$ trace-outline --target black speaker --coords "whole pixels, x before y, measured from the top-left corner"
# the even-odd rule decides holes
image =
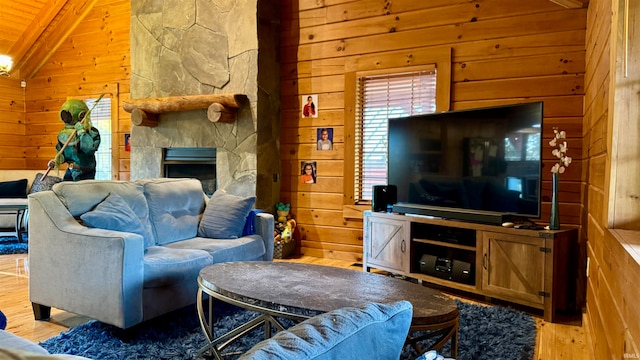
[[[377,212],[386,212],[389,207],[397,202],[397,187],[394,185],[374,185],[372,189],[373,194],[372,207],[372,211]]]

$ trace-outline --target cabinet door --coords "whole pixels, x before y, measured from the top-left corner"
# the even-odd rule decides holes
[[[541,238],[508,234],[485,232],[483,236],[482,279],[482,288],[487,295],[510,299],[528,305],[538,307],[544,303],[546,249],[545,240]]]
[[[365,216],[364,238],[365,262],[365,266],[377,266],[385,269],[405,272],[409,272],[409,240],[410,222],[382,217],[376,216]]]

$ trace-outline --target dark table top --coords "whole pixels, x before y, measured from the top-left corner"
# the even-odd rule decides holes
[[[246,303],[274,310],[297,314],[310,310],[320,313],[350,306],[359,306],[369,302],[389,303],[401,300],[407,300],[413,304],[413,325],[425,325],[442,323],[455,319],[458,315],[458,309],[455,300],[433,289],[412,282],[372,273],[319,265],[282,262],[271,262],[256,261],[252,262],[233,262],[216,264],[203,268],[200,272],[201,288]]]

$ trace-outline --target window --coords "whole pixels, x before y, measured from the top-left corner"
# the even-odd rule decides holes
[[[348,218],[362,218],[362,211],[371,206],[371,189],[374,184],[386,184],[386,155],[387,119],[393,116],[397,117],[420,113],[449,110],[451,82],[451,48],[447,47],[412,49],[359,56],[348,59],[345,65],[345,108],[344,187],[343,217]],[[421,101],[423,97],[430,98],[430,101]],[[367,121],[360,121],[366,117]]]
[[[96,174],[95,179],[100,180],[112,180],[112,166],[111,161],[112,157],[111,138],[111,99],[107,97],[103,97],[96,105],[97,98],[86,99],[85,102],[91,111],[90,118],[93,126],[99,130],[101,140],[100,145],[95,154],[96,158]]]
[[[357,81],[357,94],[356,105],[357,113],[355,138],[356,152],[354,192],[356,202],[372,200],[372,185],[387,184],[387,135],[388,119],[435,112],[436,108],[436,70],[434,66],[430,66],[425,69],[416,71],[359,77]]]

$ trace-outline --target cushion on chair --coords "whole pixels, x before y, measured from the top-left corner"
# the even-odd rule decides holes
[[[223,190],[217,190],[208,202],[199,225],[198,232],[198,236],[217,239],[232,239],[241,237],[248,216],[256,201],[256,196],[242,197],[230,194]]]
[[[144,193],[148,201],[151,221],[156,238],[156,244],[161,245],[196,237],[201,213],[205,205],[205,196],[200,181],[196,179],[167,179],[150,179],[144,181]]]
[[[61,182],[62,180],[60,177],[48,175],[44,180],[41,180],[44,174],[38,172],[35,177],[31,187],[29,191],[29,194],[35,193],[40,191],[51,190],[54,184]]]
[[[192,249],[174,249],[164,246],[151,246],[145,250],[144,261],[144,288],[169,286],[173,284],[194,281],[198,276],[201,269],[212,264],[212,256],[205,251]]]
[[[229,262],[234,261],[241,261],[262,260],[266,251],[263,239],[258,235],[249,235],[234,239],[215,239],[220,241],[213,241],[209,238],[198,237],[177,242],[166,245],[168,247],[178,249],[197,249],[207,251],[213,258],[213,263]]]
[[[358,308],[343,308],[313,317],[287,330],[279,332],[273,337],[259,343],[239,358],[244,360],[307,359],[338,359],[345,360],[368,359],[399,359],[407,335],[412,317],[412,305],[407,301],[400,301],[392,304],[384,304],[370,303]]]
[[[134,233],[141,235],[145,240],[145,247],[153,245],[153,238],[136,215],[122,198],[117,193],[110,193],[107,197],[92,210],[81,215],[80,217],[87,226],[97,228]]]
[[[27,198],[27,191],[28,179],[19,179],[21,180],[8,181],[0,182],[0,198]]]
[[[92,210],[97,204],[101,202],[111,193],[116,193],[123,199],[140,220],[148,233],[152,236],[151,241],[155,242],[154,234],[151,228],[149,216],[149,210],[146,199],[143,193],[143,189],[142,185],[136,183],[124,181],[96,180],[84,180],[80,181],[64,181],[53,185],[52,190],[69,211],[72,216],[78,217],[87,212]]]

